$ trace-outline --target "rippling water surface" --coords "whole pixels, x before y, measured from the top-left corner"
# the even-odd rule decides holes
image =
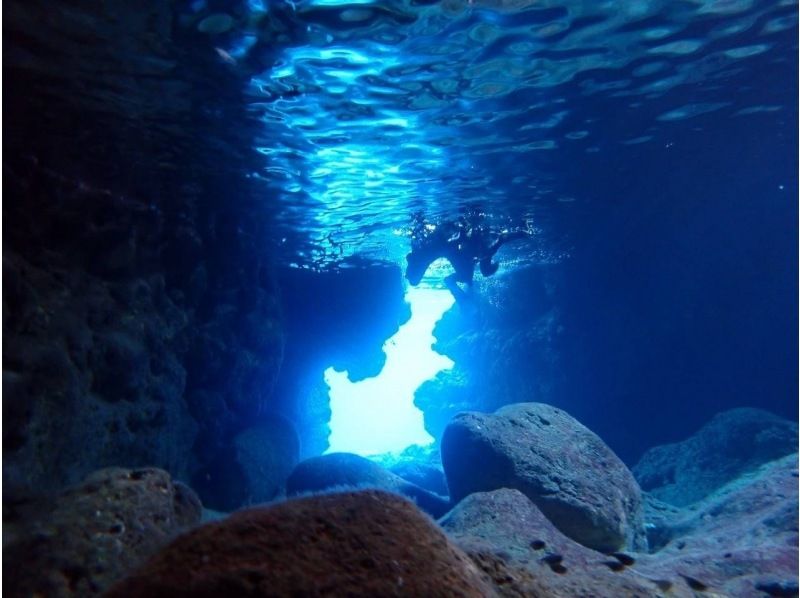
[[[504,254],[508,261],[553,261],[569,252],[570,237],[560,224],[565,216],[585,211],[590,200],[571,191],[564,178],[580,172],[584,161],[597,171],[597,160],[654,147],[669,148],[674,130],[737,119],[783,118],[796,112],[797,5],[791,0],[446,0],[440,1],[300,0],[293,2],[195,0],[174,4],[173,31],[193,36],[198,59],[213,60],[244,81],[246,105],[256,129],[244,136],[259,154],[259,163],[246,176],[261,182],[266,209],[276,212],[278,254],[282,261],[304,267],[323,267],[353,258],[400,261],[407,249],[411,215],[421,210],[429,219],[452,218],[465,206],[478,205],[496,226],[534,230],[537,240]],[[84,67],[78,36],[72,36],[73,47],[62,59],[91,79],[121,77],[132,67],[149,74],[136,80],[138,88],[173,67],[167,60],[134,55],[125,65],[109,64],[94,72]],[[57,29],[68,31],[82,20],[80,13],[60,14]],[[157,49],[168,44],[169,32],[154,30],[145,45]],[[174,106],[174,119],[161,113],[164,129],[182,127],[180,106]],[[144,119],[149,106],[130,106],[128,112]],[[220,148],[219,168],[236,148]],[[124,90],[113,90],[113,101],[126,102]],[[23,53],[12,58],[28,67],[29,56]],[[108,43],[121,43],[110,33]]]
[[[648,1],[448,0],[441,2],[391,2],[307,0],[287,5],[249,1],[249,11],[228,15],[199,2],[184,15],[184,26],[205,29],[221,55],[234,69],[240,60],[265,67],[251,77],[248,104],[264,124],[258,151],[264,155],[264,170],[258,173],[282,200],[282,221],[311,233],[311,244],[290,258],[299,263],[319,263],[352,255],[395,260],[404,250],[410,214],[420,209],[433,218],[453,216],[462,206],[478,203],[499,226],[528,227],[546,235],[548,213],[573,209],[577,198],[561,195],[552,164],[567,156],[617,151],[618,146],[669,143],[670,129],[712,112],[728,119],[787,109],[774,92],[762,94],[774,102],[765,104],[750,78],[766,65],[790,61],[797,23],[795,2],[739,0]],[[564,248],[539,242],[523,249],[521,259],[557,259]],[[603,126],[605,116],[629,112],[631,123],[613,130]],[[263,41],[266,30],[271,37],[267,53]]]

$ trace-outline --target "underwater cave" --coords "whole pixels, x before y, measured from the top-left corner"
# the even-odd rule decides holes
[[[3,589],[11,596],[699,596],[798,596],[798,70],[796,2],[693,2],[688,3],[335,0],[176,0],[55,2],[8,0],[3,9]]]

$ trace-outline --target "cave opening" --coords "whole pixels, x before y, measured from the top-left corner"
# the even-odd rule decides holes
[[[408,287],[405,296],[411,310],[411,318],[384,342],[385,363],[378,375],[354,382],[350,380],[348,372],[329,367],[324,371],[324,379],[329,389],[331,417],[329,422],[330,432],[328,452],[349,452],[369,457],[387,453],[396,454],[411,446],[428,446],[435,440],[424,427],[423,412],[414,403],[415,392],[424,382],[453,367],[454,362],[433,349],[435,325],[454,304],[454,299],[450,292],[442,289]]]

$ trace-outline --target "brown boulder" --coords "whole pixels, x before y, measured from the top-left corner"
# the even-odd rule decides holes
[[[167,543],[173,536],[200,521],[201,505],[193,491],[182,484],[172,481],[167,472],[153,468],[130,470],[110,467],[93,473],[80,485],[64,493],[52,502],[19,502],[9,505],[4,503],[3,556],[3,588],[9,596],[25,596],[40,595],[52,597],[87,596],[100,594],[115,581]]]
[[[493,588],[464,553],[448,540],[442,531],[409,501],[397,495],[381,491],[364,491],[323,495],[293,500],[273,506],[240,511],[221,521],[200,527],[179,538],[153,558],[138,571],[112,588],[108,598],[129,598],[247,596],[371,596],[482,597],[495,595]]]

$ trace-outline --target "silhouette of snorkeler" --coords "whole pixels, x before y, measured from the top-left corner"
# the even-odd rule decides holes
[[[416,214],[412,237],[412,250],[407,256],[406,278],[411,285],[415,286],[419,284],[431,263],[437,259],[444,258],[450,263],[455,271],[443,280],[458,301],[463,300],[467,293],[459,287],[459,282],[471,287],[473,283],[475,264],[479,266],[481,274],[486,277],[496,274],[500,264],[493,261],[494,256],[502,245],[512,240],[529,237],[529,233],[525,231],[506,232],[495,234],[488,232],[485,227],[473,218],[469,219],[462,217],[456,222],[447,222],[437,226],[425,224],[421,214]]]

